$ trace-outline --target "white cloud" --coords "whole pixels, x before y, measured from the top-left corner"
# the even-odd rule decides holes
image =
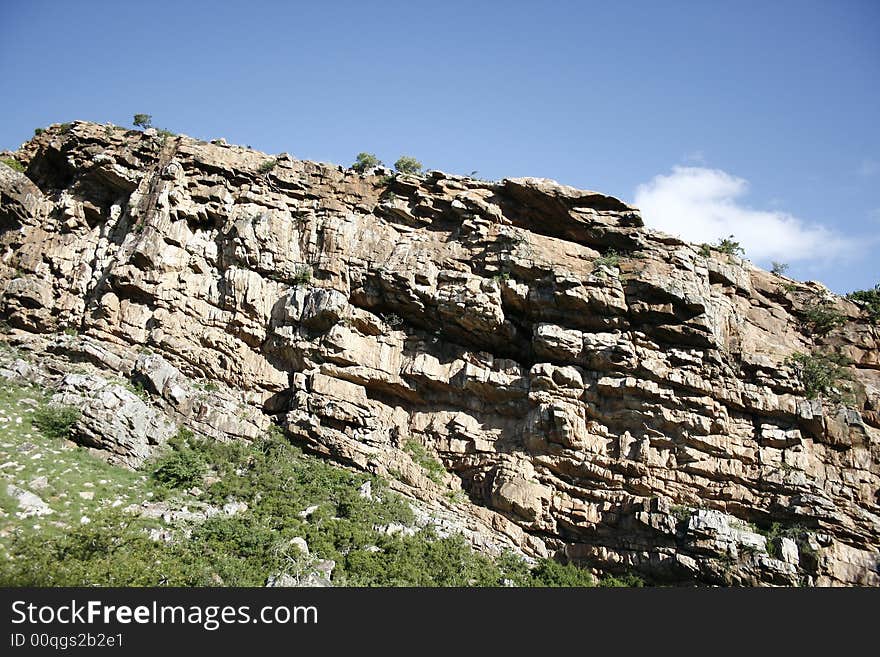
[[[790,214],[777,210],[755,210],[742,203],[741,199],[748,191],[748,181],[721,170],[698,167],[674,167],[671,174],[655,176],[650,182],[638,186],[635,196],[635,205],[641,209],[646,225],[697,243],[712,242],[733,234],[746,250],[747,257],[763,263],[772,260],[793,261],[812,259],[828,260],[853,253],[858,245],[821,225],[808,223]]]

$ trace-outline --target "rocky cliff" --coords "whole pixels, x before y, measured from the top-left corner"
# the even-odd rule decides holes
[[[528,555],[553,555],[606,572],[637,571],[655,583],[880,585],[880,330],[859,305],[835,296],[818,283],[801,283],[769,273],[732,253],[692,245],[644,227],[637,209],[609,196],[530,178],[488,182],[434,171],[424,176],[357,171],[188,137],[78,122],[49,128],[12,155],[26,170],[0,165],[0,317],[9,325],[3,339],[25,357],[3,356],[3,376],[43,380],[58,398],[83,409],[75,436],[116,462],[136,468],[182,425],[219,440],[252,439],[275,423],[311,452],[386,477],[399,490],[455,524],[482,550],[514,548]],[[820,386],[810,373],[831,361],[849,363]],[[146,399],[127,390],[126,381],[150,392]]]

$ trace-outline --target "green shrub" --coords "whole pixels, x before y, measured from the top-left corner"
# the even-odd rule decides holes
[[[294,286],[297,287],[301,285],[307,285],[311,282],[313,274],[310,266],[306,265],[300,265],[295,268],[291,281]]]
[[[133,125],[140,128],[146,129],[150,128],[152,124],[152,116],[148,114],[135,114],[133,118]]]
[[[47,437],[61,439],[69,437],[72,427],[81,417],[81,411],[73,406],[52,404],[39,406],[34,412],[32,421],[34,425],[44,433]]]
[[[0,159],[0,163],[1,162],[10,168],[18,172],[25,172],[25,166],[20,162],[14,158],[10,157]]]
[[[707,258],[711,255],[712,249],[721,253],[741,257],[745,257],[745,252],[740,243],[734,239],[734,234],[726,238],[720,238],[713,244],[707,244],[705,243],[700,246],[700,254]]]
[[[422,163],[410,156],[402,156],[395,162],[394,166],[397,171],[402,174],[419,175],[422,171]]]
[[[62,123],[59,125],[59,129],[62,134],[67,134],[65,133],[69,132],[72,127],[72,123],[66,122],[67,123]]]
[[[541,559],[531,572],[531,577],[535,586],[554,587],[592,587],[596,585],[595,579],[589,572],[571,564],[563,565],[551,559]]]
[[[775,261],[772,262],[771,272],[775,275],[780,276],[784,274],[789,269],[789,265],[786,263]]]
[[[844,355],[834,352],[815,352],[811,354],[797,353],[788,357],[784,363],[794,369],[807,397],[813,399],[823,396],[834,402],[844,401],[847,391],[841,389],[852,378],[847,367],[852,363]]]
[[[717,241],[715,247],[719,252],[740,257],[745,257],[745,252],[740,243],[734,239],[734,235],[731,235],[727,238],[722,238]]]
[[[201,478],[207,469],[207,463],[201,451],[190,444],[194,439],[192,432],[186,429],[181,429],[176,436],[169,441],[169,445],[172,449],[157,461],[151,473],[152,478],[157,482],[172,489],[187,489],[201,482]]]
[[[413,461],[425,470],[429,478],[436,483],[442,483],[442,477],[446,472],[444,466],[435,458],[429,452],[423,445],[414,439],[409,439],[404,446],[404,450],[412,456]]]
[[[618,587],[633,588],[644,587],[645,583],[643,579],[637,575],[630,573],[619,575],[605,577],[599,580],[598,585],[599,587],[610,588],[620,588]]]
[[[847,299],[857,302],[866,309],[869,319],[874,323],[880,323],[880,283],[872,289],[868,290],[861,290],[852,292],[846,295]]]
[[[147,524],[142,520],[114,509],[105,511],[91,518],[90,524],[74,526],[64,532],[48,535],[19,533],[12,539],[9,550],[10,558],[0,560],[0,585],[5,586],[153,586],[170,581],[180,581],[179,573],[183,565],[167,547],[151,540],[145,530]]]
[[[357,155],[356,160],[351,166],[352,169],[363,174],[369,169],[382,165],[382,162],[372,153],[361,152]]]
[[[603,255],[597,258],[593,262],[593,267],[592,271],[594,272],[598,271],[601,267],[618,268],[621,261],[621,256],[614,250],[609,250]]]
[[[474,551],[460,534],[441,538],[431,530],[416,530],[415,535],[390,534],[381,529],[395,523],[414,529],[415,517],[412,508],[383,481],[304,454],[276,430],[253,443],[206,441],[183,429],[169,442],[173,450],[151,468],[155,475],[141,482],[143,486],[187,487],[198,482],[195,474],[210,471],[214,484],[204,478],[202,500],[217,507],[232,499],[245,502],[249,508],[235,515],[217,514],[201,522],[169,523],[107,508],[91,513],[91,523],[58,531],[47,525],[38,531],[20,533],[6,541],[7,556],[0,560],[0,586],[263,586],[270,575],[285,572],[295,575],[310,572],[292,538],[305,538],[315,558],[336,560],[333,583],[352,586],[498,586],[509,583],[518,586],[590,586],[595,580],[578,567],[541,559],[533,567],[511,552],[496,559]],[[172,542],[152,540],[147,532],[158,527],[172,533]],[[630,584],[630,575],[600,580],[599,585]],[[363,497],[358,490],[367,481],[372,482],[372,497]],[[319,508],[306,519],[300,513],[311,505]]]
[[[827,301],[823,301],[807,306],[801,313],[804,321],[809,328],[815,333],[819,335],[825,335],[837,327],[845,324],[847,320],[845,316],[836,310],[833,304]]]
[[[133,382],[129,381],[125,381],[124,385],[129,391],[133,393],[141,399],[146,401],[150,399],[150,393],[146,390],[142,381]]]
[[[34,129],[34,136],[38,136],[42,135],[45,131],[45,129],[41,127],[39,127]]]
[[[277,159],[271,159],[263,162],[258,168],[258,172],[262,174],[266,174],[273,170],[277,164]]]
[[[766,537],[767,555],[773,558],[779,558],[780,556],[777,551],[776,539],[781,538],[788,538],[796,542],[801,550],[805,552],[811,551],[807,543],[810,533],[808,529],[802,525],[796,524],[784,528],[779,522],[773,522],[768,529],[757,528],[757,532]]]
[[[689,520],[694,514],[694,510],[689,507],[682,505],[673,505],[670,510],[672,515],[680,522],[685,522]]]

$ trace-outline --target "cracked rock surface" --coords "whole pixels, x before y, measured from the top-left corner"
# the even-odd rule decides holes
[[[860,306],[830,293],[823,285],[775,276],[735,256],[701,248],[643,227],[638,211],[615,198],[529,177],[490,183],[434,171],[425,176],[360,174],[352,170],[177,136],[167,137],[78,122],[49,128],[14,154],[26,167],[24,175],[0,164],[0,316],[11,328],[2,339],[41,364],[60,401],[84,408],[77,439],[134,468],[182,425],[220,440],[253,439],[275,422],[295,441],[332,460],[386,476],[399,489],[457,520],[475,546],[512,547],[530,556],[557,554],[607,572],[638,571],[653,581],[678,583],[880,585],[880,329]],[[810,399],[788,356],[835,348],[852,361],[846,406],[829,398]],[[845,323],[820,336],[804,318],[820,303],[844,317]],[[0,372],[6,378],[36,376],[26,361],[5,359]],[[151,394],[146,402],[112,377],[137,384]],[[77,373],[72,365],[86,361],[102,375]]]

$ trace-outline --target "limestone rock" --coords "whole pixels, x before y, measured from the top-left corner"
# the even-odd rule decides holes
[[[137,468],[153,453],[153,447],[162,445],[177,432],[177,427],[170,423],[165,416],[125,387],[94,375],[68,374],[62,380],[58,390],[53,397],[53,403],[72,406],[81,410],[82,415],[73,427],[74,439],[82,444],[109,452],[109,460]]]
[[[6,495],[14,499],[17,503],[20,510],[17,514],[23,518],[34,516],[43,516],[51,514],[55,512],[37,495],[31,492],[16,486],[12,484],[8,484],[6,488]]]
[[[179,425],[219,440],[259,438],[273,423],[314,453],[383,477],[422,507],[420,518],[440,531],[461,532],[478,548],[495,553],[511,548],[531,556],[561,555],[604,572],[638,571],[653,581],[722,584],[880,585],[880,330],[858,305],[836,297],[820,284],[780,278],[741,259],[701,249],[643,226],[638,210],[613,197],[531,177],[488,182],[438,172],[379,181],[386,171],[362,173],[281,156],[269,176],[258,169],[270,156],[216,141],[208,144],[182,136],[162,148],[158,139],[107,133],[103,126],[77,121],[66,132],[54,126],[17,152],[27,176],[0,166],[0,317],[11,329],[0,338],[25,355],[0,351],[0,377],[54,386],[57,400],[84,409],[75,436],[129,467],[144,462]],[[850,404],[808,397],[787,356],[836,348],[853,360]],[[847,322],[824,337],[803,324],[805,311],[818,301],[831,303]],[[145,399],[128,390],[123,380],[144,388]]]

